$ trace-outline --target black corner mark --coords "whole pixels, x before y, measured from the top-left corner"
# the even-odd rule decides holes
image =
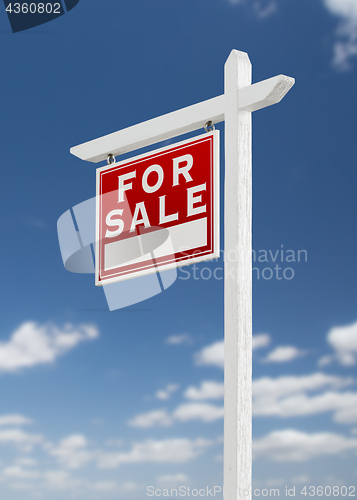
[[[61,0],[15,0],[14,2],[10,0],[3,0],[13,33],[20,32],[51,21],[63,15],[67,12],[75,7],[79,2],[79,0],[64,0],[64,6]]]

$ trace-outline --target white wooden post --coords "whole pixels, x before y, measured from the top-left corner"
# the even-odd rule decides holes
[[[252,253],[251,232],[252,194],[251,120],[251,111],[239,110],[239,89],[251,85],[251,64],[247,54],[236,51],[232,51],[225,65],[225,92],[226,102],[225,125],[225,286],[224,294],[225,324],[224,346],[225,350],[224,373],[224,499],[229,500],[240,498],[248,500],[247,495],[251,488],[252,434],[252,274],[251,257]]]
[[[251,85],[251,64],[246,53],[233,49],[225,65],[225,93],[219,96],[133,126],[71,148],[71,153],[80,158],[95,163],[106,159],[109,154],[116,156],[204,127],[208,120],[217,123],[225,120],[225,326],[224,403],[224,500],[248,500],[251,490],[252,442],[252,309],[251,221],[252,203],[251,112],[278,103],[295,83],[294,79],[283,75],[279,75],[255,84]]]

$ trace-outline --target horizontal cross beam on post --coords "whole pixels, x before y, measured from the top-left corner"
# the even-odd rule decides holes
[[[69,151],[74,155],[82,159],[96,163],[107,159],[108,154],[112,154],[116,156],[186,133],[203,128],[207,121],[210,120],[216,123],[223,121],[224,117],[224,95],[222,95],[176,111],[146,121],[74,147]]]
[[[209,120],[217,124],[225,119],[225,94],[181,109],[118,131],[71,148],[70,152],[81,159],[95,163],[106,160],[109,154],[116,156],[202,128]],[[295,83],[294,79],[283,75],[279,75],[274,77],[240,89],[238,97],[240,110],[253,111],[278,103]]]
[[[274,104],[278,104],[295,83],[295,79],[284,75],[279,75],[243,88],[238,91],[238,98],[239,110],[252,112]]]

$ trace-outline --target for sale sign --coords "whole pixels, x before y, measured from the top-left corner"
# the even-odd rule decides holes
[[[102,285],[198,262],[219,257],[219,131],[214,131],[192,139],[159,149],[155,151],[97,169],[96,255],[96,285]]]

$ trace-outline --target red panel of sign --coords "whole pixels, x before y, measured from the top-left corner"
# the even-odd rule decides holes
[[[97,169],[96,253],[96,285],[103,285],[155,272],[212,259],[219,256],[219,131],[214,131],[189,140],[185,141],[130,159]]]

